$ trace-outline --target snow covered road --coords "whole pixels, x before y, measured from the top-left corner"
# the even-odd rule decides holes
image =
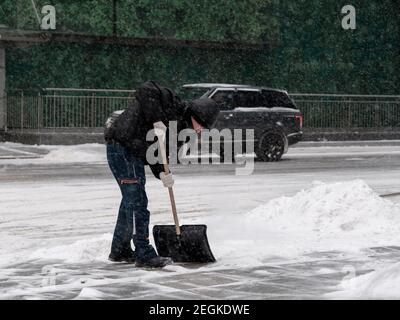
[[[212,299],[321,298],[400,297],[400,285],[381,292],[379,279],[388,273],[399,283],[400,268],[392,265],[400,259],[400,212],[396,198],[389,200],[381,199],[378,194],[400,192],[400,147],[398,142],[375,142],[370,145],[350,144],[297,145],[278,163],[256,163],[254,174],[249,176],[235,176],[235,165],[174,166],[177,202],[182,224],[205,223],[209,226],[209,240],[218,262],[207,266],[190,266],[172,265],[161,271],[140,270],[125,264],[115,265],[106,261],[120,198],[119,191],[105,163],[104,145],[29,147],[8,143],[0,145],[0,298],[36,299],[85,298],[135,299],[170,298]],[[158,181],[149,175],[147,187],[153,224],[172,222],[167,194]],[[36,154],[38,158],[28,157],[26,152]],[[373,288],[364,285],[370,278]]]

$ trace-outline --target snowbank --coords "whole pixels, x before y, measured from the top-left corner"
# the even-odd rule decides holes
[[[82,144],[84,145],[64,146],[46,146],[51,151],[43,157],[42,161],[50,162],[52,163],[57,162],[65,163],[84,162],[82,163],[89,162],[91,163],[96,162],[106,162],[106,155],[105,146],[102,144]]]
[[[102,236],[90,239],[80,240],[68,245],[64,245],[50,248],[45,248],[39,249],[32,253],[30,257],[32,259],[61,260],[62,260],[68,263],[87,263],[97,261],[106,261],[110,250],[112,235],[110,234],[104,234]]]
[[[82,289],[78,296],[73,299],[78,300],[95,300],[104,299],[105,295],[105,294],[100,291],[93,288],[86,287]]]
[[[388,245],[400,245],[400,207],[387,200],[380,197],[362,180],[327,184],[315,183],[311,188],[303,190],[291,197],[281,197],[270,201],[245,214],[235,215],[203,216],[195,218],[186,217],[182,224],[204,223],[208,225],[209,242],[218,261],[217,266],[253,266],[271,262],[273,258],[301,258],[308,253],[320,251],[334,251],[357,252],[368,247]],[[106,261],[111,242],[111,235],[107,234],[97,238],[78,241],[72,244],[48,249],[41,249],[33,253],[31,258],[40,259],[60,259],[70,262],[83,263],[93,261]],[[151,218],[153,223],[157,225],[157,215]]]
[[[315,182],[313,187],[304,190],[291,197],[281,197],[270,201],[256,208],[245,215],[226,217],[212,218],[208,223],[212,247],[216,249],[217,256],[221,256],[229,260],[236,260],[241,263],[252,264],[262,263],[273,256],[289,257],[298,256],[308,252],[337,250],[344,251],[355,251],[374,246],[400,244],[400,207],[387,200],[380,197],[362,179],[349,182],[343,182],[328,184]]]
[[[339,285],[338,291],[325,295],[329,298],[342,299],[400,299],[400,262],[393,265],[379,270],[378,270],[350,279],[345,280]]]
[[[71,163],[106,163],[106,152],[105,145],[96,143],[76,145],[51,145],[27,146],[23,144],[6,142],[1,144],[0,145],[15,150],[16,154],[23,152],[25,156],[27,154],[34,157],[32,158],[1,159],[1,165],[10,164],[15,165],[38,164]],[[29,151],[21,151],[22,149],[29,147]]]
[[[400,208],[389,201],[382,198],[377,194],[362,180],[357,180],[350,182],[343,182],[328,184],[315,182],[314,187],[302,191],[291,197],[282,197],[271,201],[266,204],[255,209],[247,215],[247,219],[255,219],[272,225],[281,230],[306,231],[318,234],[322,237],[339,236],[343,234],[349,234],[369,236],[378,235],[388,232],[397,232],[400,221]]]

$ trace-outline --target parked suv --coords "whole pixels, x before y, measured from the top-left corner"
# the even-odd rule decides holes
[[[217,102],[220,112],[218,118],[212,127],[219,130],[226,129],[254,129],[255,141],[254,149],[257,159],[261,161],[279,161],[284,153],[286,153],[289,145],[295,144],[301,140],[302,134],[303,117],[300,111],[292,100],[285,91],[268,88],[243,85],[227,84],[208,84],[187,84],[182,87],[190,92],[192,98],[207,97],[212,99]]]

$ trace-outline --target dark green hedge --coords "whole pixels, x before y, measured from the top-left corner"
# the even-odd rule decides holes
[[[272,45],[272,51],[256,52],[189,49],[164,49],[62,44],[51,44],[19,49],[7,49],[7,88],[49,87],[78,87],[131,88],[148,79],[155,79],[167,85],[176,87],[185,82],[208,81],[239,82],[285,88],[292,92],[360,93],[369,94],[395,94],[399,92],[400,83],[399,74],[400,13],[398,0],[369,1],[353,0],[352,4],[357,8],[357,31],[346,31],[341,28],[341,8],[349,1],[334,1],[300,0],[291,2],[278,0],[206,0],[200,1],[178,0],[140,0],[134,1],[118,0],[117,13],[118,19],[117,30],[119,36],[160,37],[197,40],[268,42]],[[70,0],[36,1],[38,7],[51,3],[56,6],[58,31],[82,32],[101,35],[112,35],[112,1],[74,1]],[[37,22],[29,0],[2,0],[0,12],[0,23],[14,28],[37,29]]]

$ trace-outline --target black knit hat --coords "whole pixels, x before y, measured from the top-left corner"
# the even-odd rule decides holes
[[[187,118],[192,116],[196,121],[204,127],[209,129],[213,125],[218,115],[219,111],[217,103],[213,100],[208,98],[199,98],[201,99],[196,99],[190,102],[188,102],[185,114]]]

